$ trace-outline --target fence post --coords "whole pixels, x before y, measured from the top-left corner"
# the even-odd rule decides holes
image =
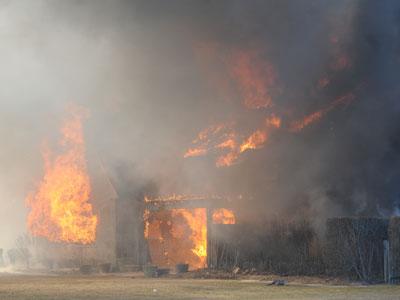
[[[390,284],[391,279],[390,272],[390,265],[389,246],[389,242],[388,240],[384,240],[383,242],[384,262],[384,280],[386,284]]]

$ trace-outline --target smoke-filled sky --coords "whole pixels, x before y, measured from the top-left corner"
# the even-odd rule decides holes
[[[0,247],[10,247],[17,235],[25,231],[25,197],[43,177],[41,149],[44,140],[56,141],[69,102],[85,107],[91,115],[84,123],[88,162],[101,161],[111,175],[120,167],[128,170],[123,174],[132,174],[131,181],[153,182],[160,193],[203,193],[242,195],[242,200],[236,206],[242,216],[305,215],[321,220],[328,216],[348,214],[389,215],[395,213],[400,200],[400,132],[398,79],[400,74],[400,6],[398,1],[281,1],[29,1],[5,1],[0,1],[0,102],[1,142],[0,159]],[[204,156],[182,158],[199,132],[216,124],[229,123],[245,138],[258,129],[263,120],[274,113],[282,119],[282,127],[268,134],[268,139],[262,147],[244,152],[231,167],[215,167],[218,154],[212,152]],[[322,109],[324,116],[295,132],[290,130],[290,124]],[[246,106],[246,92],[262,96],[270,104],[260,107]],[[334,100],[351,93],[353,100],[328,109]],[[250,68],[239,69],[241,57]]]

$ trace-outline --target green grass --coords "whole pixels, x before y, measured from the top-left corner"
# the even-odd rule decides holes
[[[400,299],[400,286],[387,286],[383,285],[369,286],[332,286],[328,285],[312,286],[301,285],[269,286],[261,282],[247,282],[236,280],[170,279],[150,279],[115,276],[20,276],[0,276],[0,299],[4,300],[8,299],[17,300],[27,299],[31,300],[46,299],[58,300],[65,299],[83,300],[122,299],[255,299],[289,299],[293,300],[302,299]]]

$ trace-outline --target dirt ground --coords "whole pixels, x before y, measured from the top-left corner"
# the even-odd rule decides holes
[[[27,299],[31,300],[46,299],[58,300],[65,299],[83,300],[122,299],[258,299],[385,299],[400,299],[400,286],[375,285],[371,286],[351,285],[309,284],[290,282],[284,286],[273,286],[262,280],[250,279],[223,280],[219,279],[152,278],[146,278],[129,275],[120,276],[114,275],[97,275],[93,276],[71,275],[56,275],[52,276],[46,275],[18,275],[2,274],[0,278],[0,299],[4,300],[9,299],[18,300]]]

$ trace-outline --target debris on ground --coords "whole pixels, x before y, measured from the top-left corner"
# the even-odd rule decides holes
[[[270,285],[283,286],[288,284],[288,282],[286,280],[282,279],[276,279],[275,281],[274,279]]]

